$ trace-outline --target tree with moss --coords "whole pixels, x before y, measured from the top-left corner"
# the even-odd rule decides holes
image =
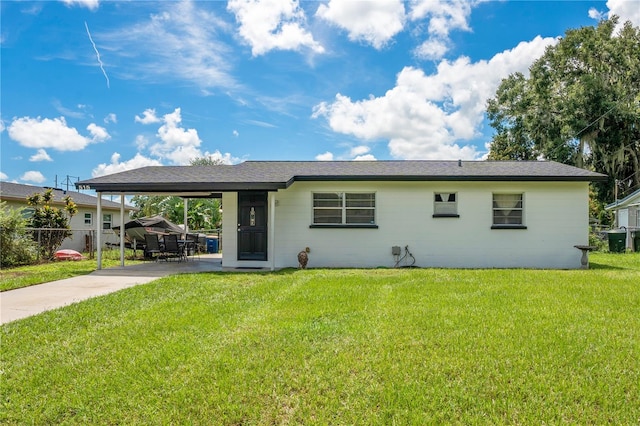
[[[491,126],[496,130],[488,159],[532,160],[540,157],[607,174],[610,181],[594,183],[595,195],[600,203],[612,202],[614,198],[614,182],[619,182],[631,192],[640,187],[640,83],[640,29],[627,22],[621,26],[617,17],[602,21],[597,25],[568,30],[558,43],[548,47],[543,55],[532,64],[528,78],[518,72],[503,80],[494,97],[488,101],[487,114]]]
[[[54,197],[53,189],[48,189],[41,193],[35,193],[27,197],[27,204],[34,208],[33,214],[27,223],[28,227],[34,228],[33,236],[34,240],[38,242],[40,254],[42,258],[52,260],[56,251],[61,245],[65,238],[73,236],[70,230],[70,220],[78,211],[77,206],[70,196],[64,197],[64,208],[59,208],[53,205]]]

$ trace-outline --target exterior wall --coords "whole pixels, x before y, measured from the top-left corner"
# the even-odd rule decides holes
[[[86,243],[86,236],[90,235],[90,231],[95,231],[97,218],[96,209],[79,206],[78,213],[71,218],[70,223],[70,227],[73,232],[73,236],[64,240],[60,249],[72,249],[81,252],[85,251]],[[112,244],[119,244],[119,237],[110,229],[106,230],[102,230],[101,241],[104,247],[107,243]],[[120,222],[120,211],[107,209],[102,208],[103,214],[112,214],[112,226],[117,226]],[[21,210],[28,207],[26,204],[11,200],[5,200],[8,207]],[[91,213],[92,220],[90,225],[84,223],[85,213]],[[102,226],[102,221],[100,218],[99,225]],[[129,220],[125,216],[125,221]],[[128,213],[125,210],[125,215]]]
[[[640,206],[633,205],[628,207],[618,209],[615,213],[616,217],[616,227],[635,228],[640,228]]]
[[[297,253],[306,247],[310,248],[308,267],[393,267],[395,262],[391,252],[391,246],[409,247],[418,267],[499,268],[519,267],[572,269],[580,267],[581,252],[572,246],[588,244],[588,183],[536,182],[296,182],[286,190],[270,193],[270,198],[275,197],[275,233],[269,229],[270,247],[269,260],[265,262],[237,262],[235,235],[237,196],[231,193],[223,195],[224,214],[223,231],[225,242],[223,267],[297,267]],[[312,220],[312,192],[376,192],[376,229],[310,228]],[[524,193],[524,224],[528,229],[492,229],[492,192]],[[434,192],[456,192],[459,218],[433,218]]]
[[[617,219],[617,223],[618,227],[623,227],[621,226],[627,227],[629,226],[628,215],[629,217],[628,212],[629,213],[627,208],[621,208],[623,209],[619,209],[616,213]]]

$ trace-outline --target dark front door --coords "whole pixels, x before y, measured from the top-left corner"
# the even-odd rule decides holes
[[[238,193],[238,260],[256,260],[267,261],[267,192],[261,191],[245,191]]]

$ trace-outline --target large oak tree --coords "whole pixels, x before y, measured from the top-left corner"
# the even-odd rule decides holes
[[[596,197],[602,202],[612,202],[618,185],[618,198],[640,187],[640,29],[628,22],[621,26],[617,17],[602,21],[596,26],[569,30],[556,44],[547,48],[543,56],[532,64],[529,77],[516,73],[503,80],[494,97],[488,101],[488,118],[495,131],[488,159],[506,159],[527,160],[544,158],[594,170],[609,175],[610,181],[595,186]]]

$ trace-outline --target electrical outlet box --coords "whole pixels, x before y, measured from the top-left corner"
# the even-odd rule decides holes
[[[392,249],[392,255],[397,256],[399,256],[401,253],[401,247],[399,246],[393,246]]]

